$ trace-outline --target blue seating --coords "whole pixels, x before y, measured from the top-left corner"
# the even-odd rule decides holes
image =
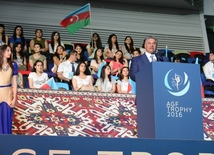
[[[165,53],[166,51],[166,49],[158,49],[158,52],[161,53]],[[172,53],[174,51],[167,49],[168,54],[169,53]]]
[[[56,84],[58,88],[59,90],[59,88],[63,88],[67,90],[69,90],[69,87],[67,83],[57,82],[56,83]]]
[[[166,54],[166,49],[158,49],[158,53],[160,53],[162,57],[163,56],[167,56],[170,62],[173,62],[174,54],[172,50],[168,50],[167,48],[167,52]]]
[[[198,58],[188,58],[188,63],[194,63],[192,64],[196,63],[196,59]],[[198,59],[198,63],[196,64],[203,64],[203,61],[200,59]]]
[[[181,62],[188,63],[188,59],[190,58],[190,55],[186,53],[178,53],[180,54],[176,54],[181,58]]]
[[[53,77],[57,77],[57,74],[56,74],[51,71],[45,71],[48,75],[49,78]]]
[[[57,77],[57,74],[52,72],[52,70],[51,70],[53,67],[54,66],[54,62],[52,61],[48,61],[47,66],[47,71],[45,71],[48,75],[50,77]]]
[[[48,72],[52,72],[52,68],[54,67],[54,63],[52,62],[48,62],[47,65],[47,70]]]
[[[64,44],[66,51],[68,50],[69,51],[74,49],[73,46],[74,45],[68,44]]]

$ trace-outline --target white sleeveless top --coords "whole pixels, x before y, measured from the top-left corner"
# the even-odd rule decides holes
[[[86,85],[90,84],[91,79],[91,75],[86,75],[88,76],[84,79],[82,79],[77,76],[73,76],[74,80],[75,78],[77,82],[77,86],[79,89],[82,85]]]

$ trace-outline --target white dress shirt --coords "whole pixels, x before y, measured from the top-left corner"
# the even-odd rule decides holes
[[[206,79],[210,79],[214,81],[214,63],[210,61],[206,63],[203,68]]]
[[[145,53],[147,57],[150,62],[155,61],[157,61],[157,56],[156,58],[155,54],[150,54],[152,53],[145,52]],[[153,55],[153,61],[152,59],[151,55],[152,57]]]
[[[62,72],[62,74],[65,78],[72,79],[72,78],[74,74],[74,72],[72,72],[72,66],[70,61],[68,60],[65,61],[59,64],[57,72]],[[78,65],[79,64],[75,63],[74,64],[75,72],[76,70],[76,69]]]

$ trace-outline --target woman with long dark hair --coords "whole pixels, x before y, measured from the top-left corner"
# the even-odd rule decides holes
[[[57,71],[59,64],[65,61],[66,61],[66,57],[67,53],[65,50],[65,49],[62,45],[58,45],[55,53],[54,54],[53,59],[54,65],[52,69],[53,74],[54,73],[57,73]]]
[[[5,26],[2,24],[0,24],[0,46],[4,44],[8,45],[8,37],[5,33]]]
[[[16,42],[20,42],[22,46],[23,52],[27,52],[27,48],[25,39],[23,30],[22,26],[18,25],[14,28],[13,36],[10,38],[10,46],[12,50],[13,48],[13,47]]]
[[[27,70],[27,62],[26,57],[25,57],[22,49],[21,44],[22,43],[18,42],[14,44],[13,49],[13,60],[17,63],[19,71],[20,70]]]
[[[1,46],[0,47],[0,95],[0,121],[0,134],[12,134],[12,125],[13,109],[15,106],[17,98],[17,83],[18,67],[16,63],[12,61],[11,50],[11,48],[7,45],[3,45]]]
[[[108,39],[107,43],[104,50],[104,56],[107,58],[113,59],[115,52],[119,50],[119,47],[116,34],[111,34]]]
[[[75,49],[77,53],[77,62],[76,60],[77,63],[84,62],[88,65],[88,63],[87,59],[84,54],[84,52],[82,48],[81,44],[76,44],[75,47]]]
[[[61,40],[60,33],[56,31],[54,31],[51,36],[51,43],[49,45],[49,53],[53,53],[53,55],[56,51],[58,46],[60,45],[65,48],[64,44],[61,42]]]
[[[76,91],[94,91],[93,82],[93,77],[92,77],[90,72],[88,68],[86,63],[82,62],[80,62],[72,79],[73,90],[74,89]]]
[[[121,70],[121,72],[119,76],[119,80],[117,82],[117,92],[120,93],[130,93],[132,92],[132,88],[130,83],[129,82],[129,67],[123,67]]]
[[[114,93],[116,89],[116,80],[113,78],[111,78],[111,68],[107,63],[106,65],[102,67],[101,74],[100,78],[97,80],[95,86],[97,86],[98,92],[109,92]]]
[[[134,45],[133,39],[129,36],[126,36],[124,42],[124,47],[123,45],[121,49],[123,53],[125,59],[129,60],[132,59],[132,54],[134,50],[135,50]]]
[[[91,41],[86,47],[88,53],[88,57],[91,58],[93,58],[96,50],[99,49],[103,48],[102,47],[102,44],[101,39],[98,33],[93,33],[91,40]]]
[[[44,72],[43,67],[44,69],[44,66],[43,61],[39,60],[36,60],[36,61],[33,66],[33,72],[30,73],[28,77],[29,83],[29,87],[32,88],[40,88],[47,80],[48,82],[49,77],[48,79],[48,74]]]
[[[114,59],[110,62],[109,66],[111,67],[111,73],[112,75],[116,75],[116,76],[120,74],[121,69],[126,66],[128,66],[128,63],[126,59],[124,59],[123,54],[124,53],[120,50],[118,50],[115,54]]]
[[[95,52],[94,57],[95,58],[91,60],[90,66],[92,74],[97,74],[98,71],[100,66],[104,60],[103,54],[103,50],[101,49],[97,49]]]

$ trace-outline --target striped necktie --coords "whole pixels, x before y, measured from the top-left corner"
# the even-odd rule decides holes
[[[75,70],[74,63],[71,63],[72,67],[72,71],[74,74]]]
[[[156,61],[154,59],[154,55],[151,55],[150,58],[151,58],[151,62]]]

